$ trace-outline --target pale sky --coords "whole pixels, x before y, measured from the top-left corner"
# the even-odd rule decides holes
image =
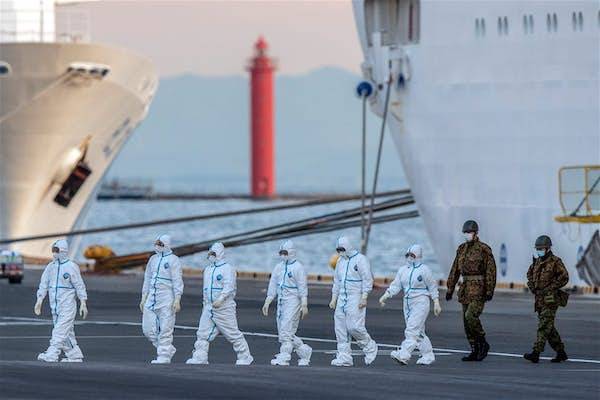
[[[260,34],[264,35],[271,48],[270,53],[278,59],[279,73],[288,74],[299,74],[324,66],[337,66],[358,73],[361,61],[361,53],[354,23],[351,0],[328,0],[232,1],[226,0],[216,1],[194,0],[160,1],[132,0],[126,1],[107,0],[68,7],[74,10],[89,10],[92,40],[96,42],[114,44],[134,50],[152,59],[163,77],[187,73],[210,75],[245,74],[244,68],[252,52],[252,45]]]

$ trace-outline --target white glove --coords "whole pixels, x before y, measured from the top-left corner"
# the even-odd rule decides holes
[[[359,309],[365,308],[367,306],[367,302],[368,294],[363,294],[359,303],[358,306]]]
[[[380,297],[379,302],[379,303],[381,307],[385,307],[386,303],[386,300],[392,297],[387,291]]]
[[[43,297],[39,297],[36,302],[34,308],[34,314],[38,316],[41,315],[41,309],[44,298]]]
[[[330,309],[334,309],[335,310],[337,302],[337,297],[336,295],[332,295],[331,302],[330,300],[329,307]]]
[[[219,296],[212,304],[213,308],[218,308],[222,306],[225,300],[224,298],[220,297]]]
[[[307,316],[309,312],[308,308],[307,299],[308,298],[304,297],[302,298],[301,313],[301,318],[303,319]]]
[[[175,296],[175,298],[172,305],[172,308],[175,313],[179,312],[181,310],[181,306],[180,302],[181,300],[181,296]]]
[[[438,300],[437,298],[433,300],[434,306],[434,314],[436,317],[440,314],[442,310],[440,305],[439,298]]]
[[[147,299],[148,295],[146,292],[145,294],[143,294],[140,302],[139,305],[140,312],[142,312],[143,314],[145,304]]]
[[[273,301],[273,297],[271,297],[267,296],[265,300],[262,309],[262,313],[265,317],[268,316],[269,307],[272,301]]]
[[[86,305],[86,300],[80,300],[79,316],[86,320],[88,314],[87,303]]]

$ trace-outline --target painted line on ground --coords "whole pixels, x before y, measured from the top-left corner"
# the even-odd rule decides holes
[[[116,321],[76,321],[75,325],[113,325],[136,326],[140,327],[142,324],[138,322]],[[27,322],[52,322],[51,320],[35,318],[21,317],[0,317],[0,319],[7,320],[12,319]],[[278,334],[274,334],[255,332],[241,332],[247,336],[252,336],[270,338],[278,338]],[[501,352],[489,352],[488,355],[515,358],[523,358],[522,354],[507,353]],[[471,352],[465,350],[439,348],[433,347],[434,351],[461,354],[467,354]],[[600,360],[574,358],[570,358],[567,362],[580,363],[600,364]],[[299,337],[305,341],[328,343],[336,343],[335,339],[328,339],[305,337]],[[197,326],[175,325],[175,329],[188,330],[197,330]],[[397,349],[400,345],[394,344],[377,343],[381,347]],[[550,360],[552,357],[539,357],[543,360]],[[355,341],[351,343],[357,344]]]

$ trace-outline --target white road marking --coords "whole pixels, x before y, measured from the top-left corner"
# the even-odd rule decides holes
[[[77,340],[84,339],[124,339],[133,338],[137,339],[144,338],[145,340],[145,336],[141,335],[76,335]],[[52,336],[0,336],[0,340],[9,339],[50,339]],[[175,338],[196,338],[196,335],[174,335]]]
[[[141,326],[142,324],[138,322],[114,321],[76,321],[75,325],[113,325],[136,326]],[[19,317],[0,317],[3,320],[15,320],[25,322],[34,322],[29,325],[37,325],[41,322],[53,322],[50,320],[37,318]],[[278,335],[274,334],[255,332],[242,332],[244,335],[251,336],[271,338],[278,338]],[[434,348],[434,351],[445,353],[466,354],[471,352],[464,350],[440,348]],[[305,341],[328,343],[336,343],[335,339],[328,339],[305,337],[299,337]],[[521,354],[506,353],[500,352],[489,352],[488,355],[516,358],[522,358]],[[600,364],[600,360],[584,359],[577,359],[569,358],[567,362],[580,363]],[[176,329],[187,330],[197,330],[197,326],[174,325]],[[390,344],[378,343],[379,347],[398,349],[399,345],[395,344]],[[539,357],[543,360],[550,360],[552,357]],[[356,342],[351,343],[356,344]]]

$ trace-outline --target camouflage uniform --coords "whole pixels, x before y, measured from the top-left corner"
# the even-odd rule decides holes
[[[568,295],[559,289],[568,283],[569,277],[568,273],[561,259],[553,254],[550,250],[545,256],[535,259],[529,268],[527,273],[528,285],[529,289],[535,294],[535,304],[534,308],[538,315],[538,323],[537,338],[533,348],[534,351],[540,353],[544,351],[546,340],[555,351],[564,351],[564,345],[557,330],[554,325],[556,312],[559,305],[566,305],[566,298]]]
[[[459,289],[458,300],[462,304],[464,328],[469,343],[473,346],[478,338],[485,338],[485,332],[479,318],[483,311],[485,302],[492,298],[496,283],[496,267],[491,248],[486,244],[476,239],[462,244],[457,248],[457,253],[447,280],[447,288],[450,295],[454,292],[455,287],[461,275],[464,279]]]

